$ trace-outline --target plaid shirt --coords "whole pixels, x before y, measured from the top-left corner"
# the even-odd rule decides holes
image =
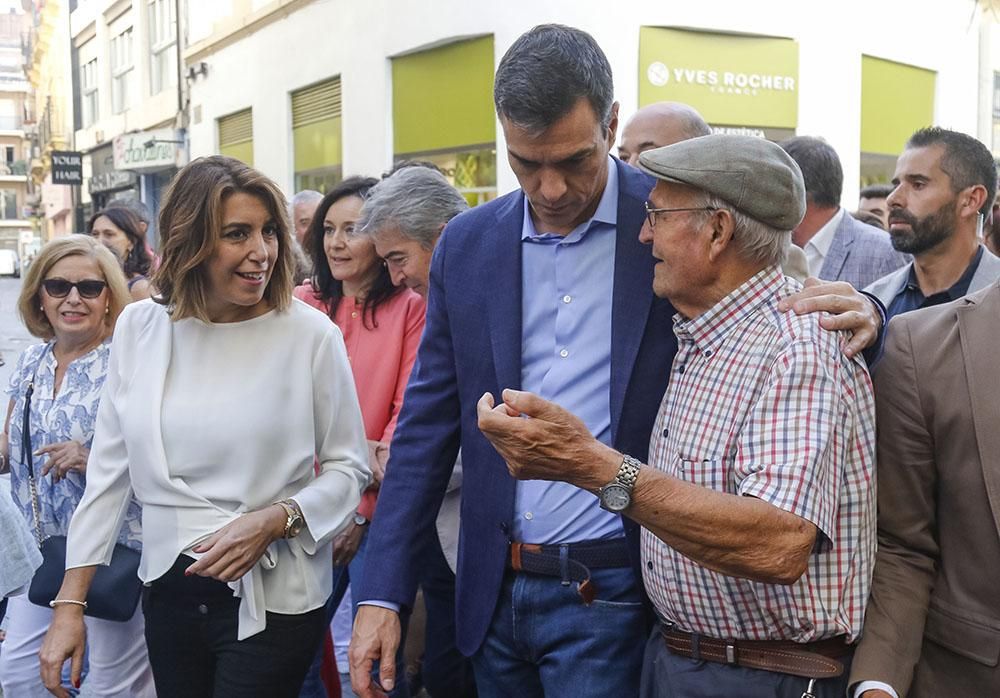
[[[647,590],[660,616],[685,630],[720,639],[787,640],[805,642],[841,635],[854,639],[859,635],[870,586],[875,550],[875,415],[872,385],[863,361],[845,359],[839,345],[844,336],[820,328],[817,315],[798,316],[777,311],[778,300],[800,289],[774,267],[760,272],[708,311],[692,320],[674,316],[679,346],[651,439],[649,465],[674,477],[728,494],[756,497],[817,525],[817,542],[804,575],[792,585],[764,584],[711,571],[677,552],[643,528],[642,535],[643,572]]]

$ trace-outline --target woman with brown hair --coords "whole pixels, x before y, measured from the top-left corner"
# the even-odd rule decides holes
[[[115,254],[127,279],[128,289],[134,301],[151,297],[151,290],[148,278],[152,264],[152,257],[147,249],[139,217],[127,208],[119,205],[109,207],[92,216],[88,222],[87,232]]]
[[[74,672],[82,656],[82,611],[96,566],[108,561],[111,528],[130,490],[142,504],[145,538],[139,575],[147,585],[143,594],[147,644],[158,696],[295,696],[326,627],[324,608],[331,586],[331,540],[351,518],[370,476],[363,425],[341,333],[326,317],[292,298],[293,264],[285,199],[272,181],[235,159],[217,156],[195,160],[179,173],[166,194],[160,216],[162,262],[152,281],[158,296],[132,306],[122,317],[114,339],[107,388],[98,418],[89,485],[69,531],[66,575],[41,657],[44,684],[55,688],[64,659],[73,657]]]

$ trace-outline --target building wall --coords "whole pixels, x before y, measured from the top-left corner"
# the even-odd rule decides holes
[[[797,133],[825,137],[840,153],[845,169],[844,205],[856,206],[860,163],[860,105],[862,53],[936,71],[935,123],[987,138],[990,103],[979,98],[983,70],[992,72],[994,60],[981,52],[981,20],[969,3],[950,0],[924,0],[918,12],[912,0],[849,0],[822,8],[796,0],[721,0],[699,3],[667,3],[657,0],[635,0],[615,4],[562,2],[555,0],[510,0],[500,3],[441,0],[418,3],[371,0],[359,4],[345,0],[217,0],[209,4],[195,0],[186,3],[191,33],[185,55],[188,65],[204,62],[208,71],[191,82],[190,153],[194,156],[217,152],[216,118],[252,106],[255,165],[288,189],[293,185],[289,91],[340,74],[343,88],[343,172],[377,174],[391,165],[390,56],[464,37],[493,34],[497,62],[517,36],[538,22],[562,22],[592,32],[611,60],[622,120],[637,109],[639,26],[665,26],[788,37],[799,42],[799,111]],[[497,128],[499,191],[514,189],[517,183],[503,156],[502,132]]]

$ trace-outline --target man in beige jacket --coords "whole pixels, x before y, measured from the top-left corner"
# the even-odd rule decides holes
[[[897,316],[889,327],[886,352],[875,375],[878,427],[878,551],[871,598],[851,675],[852,694],[870,698],[892,696],[916,698],[995,695],[1000,684],[1000,401],[1000,377],[995,358],[1000,336],[1000,284],[995,282],[983,290],[953,302]]]

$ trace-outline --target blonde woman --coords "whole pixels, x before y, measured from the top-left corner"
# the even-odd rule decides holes
[[[108,373],[111,334],[121,311],[131,300],[121,268],[112,253],[87,236],[75,235],[53,241],[42,248],[26,275],[17,306],[28,331],[44,341],[23,351],[7,388],[10,396],[3,447],[10,462],[12,498],[37,540],[66,535],[89,478],[88,459],[103,387]],[[153,696],[152,680],[143,639],[143,619],[138,607],[130,620],[123,623],[87,617],[86,626],[90,646],[87,685],[95,696]],[[30,602],[26,593],[10,598],[7,636],[0,657],[0,682],[5,696],[48,696],[39,676],[38,652],[54,611]],[[136,550],[141,549],[140,509],[127,495],[117,516],[109,522],[108,540]],[[24,407],[29,383],[34,384],[28,418],[29,442],[22,441]],[[30,442],[33,455],[30,465],[21,445]],[[35,497],[32,491],[30,480],[35,479]]]
[[[142,505],[145,536],[139,575],[147,585],[143,594],[147,644],[159,698],[215,696],[295,697],[326,627],[324,607],[332,586],[332,539],[349,521],[370,478],[364,428],[341,332],[323,314],[292,298],[293,270],[286,205],[278,186],[256,171],[231,157],[210,157],[193,161],[178,174],[165,195],[160,217],[162,263],[151,282],[159,295],[128,307],[116,331],[105,399],[99,414],[89,486],[68,534],[66,575],[41,656],[44,684],[55,689],[66,657],[78,667],[83,647],[83,606],[96,566],[108,562],[115,520],[131,490]]]

